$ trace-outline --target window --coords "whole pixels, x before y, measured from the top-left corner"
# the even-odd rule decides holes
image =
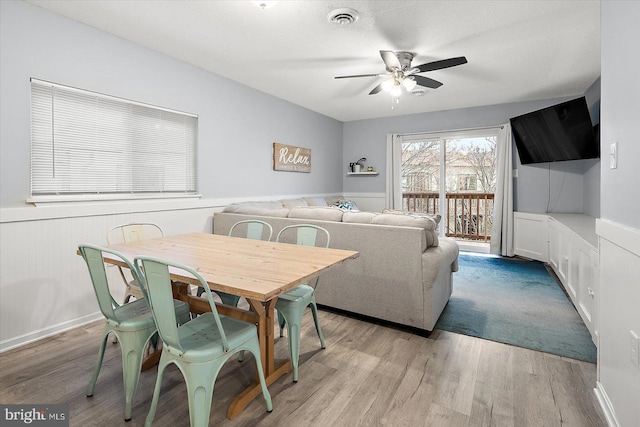
[[[175,197],[197,194],[196,158],[198,117],[194,115],[33,79],[31,83],[31,197],[33,202],[92,199],[127,199],[151,197]]]
[[[472,174],[458,174],[458,191],[477,191],[477,179],[476,175]]]

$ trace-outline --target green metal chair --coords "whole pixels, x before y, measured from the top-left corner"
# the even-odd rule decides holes
[[[236,236],[254,240],[263,240],[270,241],[273,234],[272,226],[266,222],[258,220],[244,220],[236,223],[232,226],[228,234],[230,236]],[[223,302],[223,304],[237,307],[240,298],[239,296],[219,291],[215,291]],[[197,296],[201,296],[204,292],[204,288],[198,288]],[[246,232],[242,237],[240,234],[246,227]],[[262,238],[266,236],[266,240]],[[241,356],[239,360],[243,360]]]
[[[112,332],[118,339],[121,346],[125,395],[125,421],[131,420],[132,404],[136,392],[144,354],[148,344],[157,331],[146,297],[119,306],[110,291],[104,260],[105,255],[113,259],[118,259],[125,263],[133,273],[134,280],[140,283],[136,269],[128,259],[118,252],[96,246],[86,245],[80,245],[79,250],[87,265],[100,309],[106,320],[96,366],[94,372],[87,389],[87,397],[93,396],[95,387],[102,363],[108,335]],[[181,322],[187,322],[190,318],[189,307],[186,303],[173,300],[172,305],[174,315]]]
[[[109,246],[115,243],[127,243],[135,241],[151,239],[165,236],[163,230],[156,224],[145,222],[138,222],[119,225],[111,228],[107,234],[107,242]],[[129,303],[131,297],[138,299],[145,297],[134,277],[128,278],[128,274],[122,268],[118,266],[119,271],[125,285],[125,291],[123,299],[123,304]]]
[[[317,277],[311,286],[308,281],[279,296],[275,306],[277,310],[281,337],[283,336],[283,330],[286,323],[290,355],[293,368],[293,381],[298,382],[298,371],[300,344],[300,332],[303,315],[307,307],[311,306],[313,316],[316,329],[322,348],[326,347],[318,319],[316,302],[314,294],[318,281]],[[329,247],[330,241],[330,234],[325,228],[310,224],[299,224],[285,227],[279,232],[276,238],[276,242],[283,241],[287,232],[296,232],[295,241],[297,245],[316,246],[318,239],[318,233],[324,234],[325,247]]]
[[[187,387],[190,421],[191,427],[207,426],[209,422],[214,384],[220,370],[226,361],[235,353],[246,350],[253,354],[263,395],[266,402],[267,411],[271,412],[272,404],[263,373],[257,329],[254,324],[218,314],[209,286],[202,276],[190,267],[150,257],[137,257],[134,262],[144,274],[141,280],[148,294],[151,308],[163,345],[151,407],[144,426],[151,426],[157,408],[163,373],[168,364],[175,364],[184,376]],[[172,294],[169,267],[184,271],[198,280],[205,291],[212,311],[203,314],[177,328],[173,311],[171,307]]]

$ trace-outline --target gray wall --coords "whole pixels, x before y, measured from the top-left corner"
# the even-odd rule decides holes
[[[569,99],[563,98],[342,123],[302,108],[71,20],[19,1],[2,1],[0,33],[1,62],[0,85],[0,208],[23,206],[29,194],[29,78],[33,77],[198,114],[199,118],[199,189],[205,198],[247,197],[294,194],[337,193],[383,193],[385,189],[385,134],[439,131],[497,125],[507,122],[508,118]],[[524,211],[583,212],[599,216],[599,161],[565,162],[522,167],[514,154],[519,176],[515,181],[515,208]],[[311,174],[275,172],[271,169],[272,141],[312,148],[312,170]],[[375,177],[346,177],[347,163],[367,156],[367,165],[372,165],[381,173]],[[599,81],[586,93],[590,106],[599,105]]]
[[[583,195],[584,213],[596,218],[600,217],[600,192],[601,170],[601,164],[608,162],[606,157],[605,162],[597,161],[588,161],[587,164],[594,163],[591,167],[587,169],[584,175],[583,188]],[[591,113],[591,120],[594,125],[600,123],[600,118],[601,80],[600,78],[585,92],[585,97]]]
[[[601,149],[604,159],[601,165],[601,217],[640,230],[640,168],[638,164],[640,157],[640,138],[638,130],[640,123],[640,85],[637,80],[640,73],[640,46],[638,42],[640,35],[637,25],[640,14],[640,3],[611,1],[602,3],[602,116]],[[614,142],[618,143],[618,169],[610,169],[608,156],[610,144]]]
[[[348,122],[344,124],[344,162],[343,169],[346,174],[347,163],[363,157],[367,158],[367,165],[372,165],[381,173],[377,176],[363,178],[343,175],[345,193],[383,193],[385,189],[385,178],[386,134],[391,133],[410,133],[443,131],[479,127],[495,126],[509,122],[509,118],[562,102],[576,97],[570,97],[508,104],[496,105],[386,118]],[[520,165],[514,143],[514,168],[518,169],[518,177],[514,182],[514,209],[519,211],[540,212],[583,212],[585,208],[584,201],[588,200],[588,213],[598,217],[599,190],[597,173],[591,171],[598,168],[599,160],[589,160],[547,163],[535,165]],[[599,81],[589,89],[587,102],[590,107],[599,109]]]
[[[199,191],[206,198],[243,197],[291,194],[337,193],[342,191],[342,123],[234,82],[69,19],[20,1],[0,1],[0,68],[0,203],[0,208],[24,206],[30,190],[30,77],[36,78],[192,113],[199,114]],[[310,174],[272,171],[272,145],[273,141],[312,149],[312,170]]]
[[[598,306],[597,316],[599,330],[598,381],[597,390],[605,396],[598,399],[605,404],[606,413],[615,415],[616,426],[636,426],[640,417],[640,371],[637,364],[633,364],[630,355],[636,344],[630,339],[632,331],[640,334],[640,150],[640,139],[638,131],[640,115],[640,81],[640,29],[637,24],[640,18],[640,2],[607,0],[601,2],[601,66],[602,104],[601,119],[601,151],[603,158],[601,165],[601,220],[597,222],[596,229],[599,235],[599,260],[600,276],[596,295]],[[609,167],[609,145],[614,142],[618,144],[618,166],[615,170]]]

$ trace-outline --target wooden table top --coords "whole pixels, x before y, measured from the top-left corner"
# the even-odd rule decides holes
[[[127,243],[109,245],[109,248],[120,252],[132,261],[137,256],[145,255],[164,259],[192,267],[202,275],[212,289],[221,291],[260,301],[267,301],[315,277],[333,265],[359,256],[358,251],[303,246],[283,243],[270,242],[205,233],[189,233]],[[172,274],[172,279],[181,282],[197,284],[192,277],[188,277],[181,274]]]

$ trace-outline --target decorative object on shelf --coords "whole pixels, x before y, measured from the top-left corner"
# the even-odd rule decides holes
[[[309,173],[311,170],[311,149],[286,145],[275,142],[273,144],[273,170],[280,171],[304,172]]]
[[[374,171],[373,167],[369,166],[366,171],[369,172],[374,172]]]
[[[349,166],[349,172],[358,173],[359,173],[365,169],[364,163],[367,159],[363,157],[358,160],[358,161],[350,163]]]

